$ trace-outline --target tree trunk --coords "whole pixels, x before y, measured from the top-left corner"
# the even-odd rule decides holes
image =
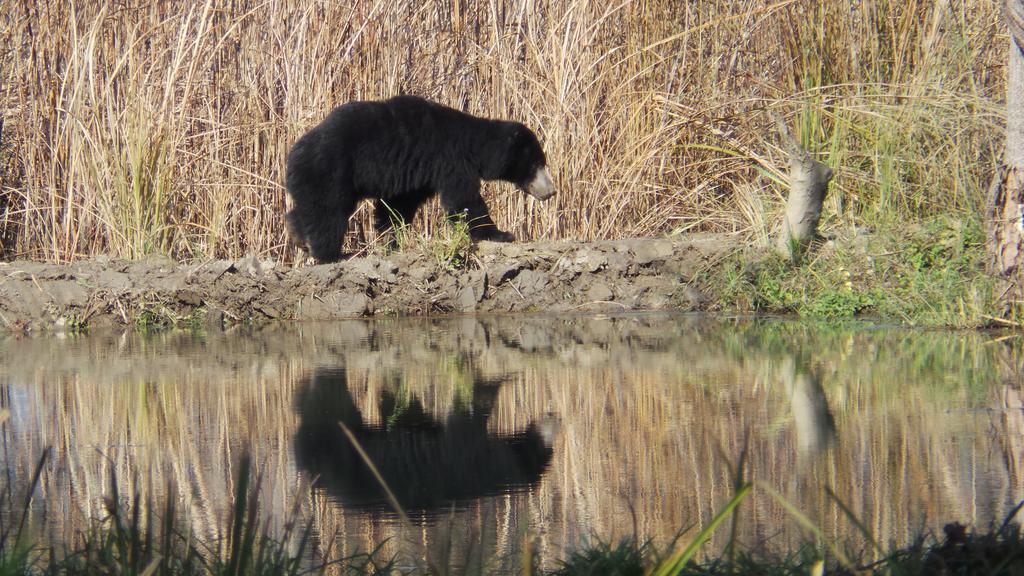
[[[823,204],[833,172],[827,165],[813,159],[806,151],[794,149],[791,153],[790,166],[790,191],[782,224],[777,241],[777,248],[786,256],[795,262],[800,261],[807,247],[816,237]]]
[[[790,157],[790,189],[783,219],[776,241],[777,249],[794,262],[799,262],[807,248],[816,237],[823,204],[833,172],[829,167],[811,157],[790,134],[788,128],[782,118],[775,115],[782,142]]]
[[[989,249],[993,258],[993,268],[995,272],[1005,276],[1019,276],[1024,270],[1024,0],[1005,0],[1004,9],[1010,35],[1007,66],[1007,129],[1003,163],[990,188],[991,229]]]

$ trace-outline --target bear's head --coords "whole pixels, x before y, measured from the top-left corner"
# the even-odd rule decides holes
[[[546,200],[555,194],[554,186],[546,167],[546,158],[537,136],[528,127],[516,122],[507,122],[506,127],[506,134],[503,166],[499,178],[514,184],[522,190],[539,200]]]

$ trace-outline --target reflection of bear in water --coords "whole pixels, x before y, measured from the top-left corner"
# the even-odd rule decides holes
[[[499,386],[497,382],[474,380],[471,406],[458,407],[442,424],[427,414],[418,398],[412,397],[402,406],[391,393],[384,393],[379,401],[381,424],[377,426],[366,425],[349,392],[344,368],[316,371],[310,383],[301,389],[298,402],[301,423],[296,436],[296,452],[299,465],[317,478],[317,485],[325,489],[347,507],[383,507],[387,505],[385,492],[338,425],[339,420],[351,430],[405,510],[428,511],[449,503],[512,490],[536,483],[552,457],[550,425],[530,426],[524,431],[511,434],[496,434],[487,432],[487,424]]]

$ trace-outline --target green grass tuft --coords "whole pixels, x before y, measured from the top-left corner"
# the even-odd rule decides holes
[[[592,576],[596,575],[619,576],[642,576],[648,573],[649,565],[650,545],[647,541],[642,543],[626,538],[614,546],[602,541],[574,552],[553,571],[548,574],[552,576]]]
[[[455,269],[463,268],[467,264],[472,244],[470,233],[470,224],[463,215],[454,215],[449,217],[449,225],[438,227],[435,232],[435,237],[430,240],[430,248],[438,264],[444,267]]]

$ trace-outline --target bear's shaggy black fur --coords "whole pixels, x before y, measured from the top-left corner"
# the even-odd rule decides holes
[[[497,229],[480,194],[480,180],[504,180],[543,201],[555,192],[546,168],[546,158],[536,135],[521,123],[480,118],[417,97],[401,96],[384,101],[351,102],[334,109],[325,120],[300,138],[288,154],[287,187],[295,206],[287,215],[287,223],[294,240],[306,245],[317,262],[329,262],[341,258],[341,245],[351,215],[361,199],[375,199],[375,223],[379,232],[387,232],[395,216],[408,223],[426,200],[439,193],[443,209],[450,215],[465,215],[473,240],[513,241],[512,234]]]

